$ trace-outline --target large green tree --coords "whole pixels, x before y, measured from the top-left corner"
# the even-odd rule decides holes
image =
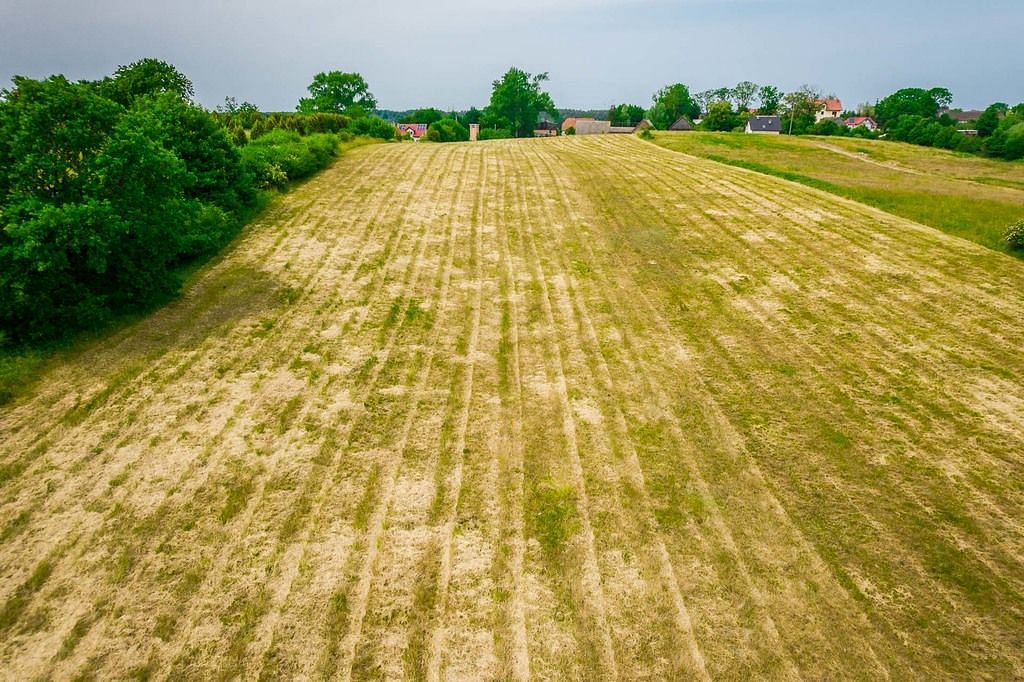
[[[731,99],[735,106],[737,111],[745,111],[750,108],[758,93],[758,85],[750,81],[742,81],[735,86],[731,91]]]
[[[903,116],[916,116],[932,119],[936,118],[943,107],[948,107],[952,100],[952,94],[946,88],[934,88],[927,90],[920,88],[904,88],[879,101],[876,106],[876,120],[883,128]]]
[[[558,114],[552,99],[548,93],[541,89],[542,84],[549,80],[547,72],[534,75],[512,66],[500,79],[493,82],[492,94],[485,118],[492,122],[499,128],[507,127],[515,137],[529,136],[535,128],[540,112],[546,112],[556,118]]]
[[[730,103],[725,101],[719,101],[711,104],[701,123],[701,128],[705,130],[714,131],[731,131],[740,124],[740,117],[734,112]]]
[[[614,126],[628,126],[638,124],[645,116],[645,111],[642,106],[630,104],[612,105],[609,111],[609,119]]]
[[[368,84],[360,74],[336,71],[318,73],[308,87],[309,97],[300,99],[297,110],[303,113],[323,112],[344,114],[355,118],[371,114],[377,107],[377,101],[370,91]]]
[[[659,129],[666,129],[681,117],[695,118],[699,117],[701,110],[692,96],[688,87],[681,83],[666,86],[653,95],[654,104],[648,116],[654,126]]]
[[[770,85],[763,85],[759,90],[758,95],[759,103],[758,113],[762,115],[773,115],[777,113],[782,102],[783,92],[777,87]]]
[[[174,66],[155,58],[145,58],[127,65],[119,66],[113,75],[104,79],[97,84],[102,94],[128,108],[138,97],[170,93],[184,101],[193,101],[194,91],[191,81]]]

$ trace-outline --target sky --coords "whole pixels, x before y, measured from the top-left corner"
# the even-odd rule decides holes
[[[1024,102],[1024,52],[1020,45],[1024,13],[1023,0],[848,0],[844,2],[789,0],[509,0],[504,2],[297,0],[0,0],[0,80],[6,88],[12,75],[40,78],[59,72],[72,79],[96,79],[144,56],[172,62],[193,81],[199,103],[211,108],[230,96],[268,110],[292,110],[317,71],[359,71],[382,108],[402,110],[424,106],[458,109],[487,104],[492,81],[513,65],[531,72],[549,72],[548,88],[557,106],[564,108],[605,108],[614,103],[650,104],[652,94],[664,84],[683,82],[694,91],[733,85],[744,79],[792,90],[806,83],[840,97],[848,108],[874,101],[902,87],[947,87],[954,93],[954,107],[980,109],[995,101]]]

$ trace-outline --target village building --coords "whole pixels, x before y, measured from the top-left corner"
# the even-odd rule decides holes
[[[838,99],[827,99],[825,100],[818,100],[815,102],[816,106],[816,122],[820,122],[824,120],[833,120],[838,121],[841,117],[843,110],[842,102]]]
[[[777,135],[781,134],[781,119],[777,116],[752,116],[747,121],[745,132],[749,134],[772,134]]]
[[[585,122],[594,121],[594,118],[578,117],[569,117],[564,119],[561,125],[561,129],[563,136],[571,128],[576,129],[579,122]]]
[[[611,132],[611,122],[606,120],[585,119],[581,118],[576,120],[575,131],[577,135],[584,135],[607,134]]]
[[[693,123],[685,117],[681,117],[669,127],[670,131],[684,132],[693,131],[694,129]]]
[[[397,123],[398,134],[408,137],[418,142],[426,133],[428,128],[428,124],[412,123]]]
[[[842,121],[844,125],[850,128],[864,127],[872,132],[877,131],[879,127],[876,121],[870,117],[861,117],[850,117]]]
[[[544,121],[542,120],[537,123],[533,133],[533,137],[553,137],[559,135],[559,128],[553,121]]]

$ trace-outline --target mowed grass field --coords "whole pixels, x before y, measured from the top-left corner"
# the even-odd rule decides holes
[[[271,207],[220,260],[204,269],[179,301],[58,364],[0,414],[0,672],[7,678],[543,680],[678,679],[1008,679],[1024,677],[1024,263],[963,239],[797,184],[665,150],[630,136],[451,144],[383,145],[355,150]]]
[[[655,143],[670,149],[784,178],[855,200],[1003,252],[1009,249],[1002,238],[1008,226],[1024,218],[1024,163],[994,160],[902,143],[837,137],[802,137],[747,135],[726,133],[662,133],[655,133]],[[1024,256],[1019,250],[1013,255]]]

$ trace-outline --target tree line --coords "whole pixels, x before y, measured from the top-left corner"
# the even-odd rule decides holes
[[[253,105],[229,99],[215,112],[195,105],[193,83],[172,65],[155,59],[141,59],[100,80],[72,82],[60,74],[39,80],[15,76],[12,87],[0,91],[0,345],[44,342],[105,324],[114,316],[158,304],[177,292],[184,269],[220,250],[259,205],[264,190],[283,187],[324,167],[338,153],[339,143],[357,135],[394,136],[394,127],[369,113],[377,105],[357,74],[344,74],[340,82],[326,74],[317,75],[294,114],[264,115]]]

